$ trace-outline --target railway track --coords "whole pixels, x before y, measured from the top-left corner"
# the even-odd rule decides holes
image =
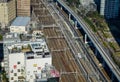
[[[73,31],[75,29],[75,32],[74,32],[75,36],[81,36],[80,31],[78,31],[78,29],[72,28]],[[106,73],[104,69],[102,69],[101,74],[102,72],[107,79],[107,81],[110,81],[110,79]],[[61,15],[66,15],[62,17],[66,20],[67,17],[67,20],[70,20],[68,19],[68,15],[67,15],[62,11],[60,10],[62,9],[58,9],[64,14]],[[88,58],[91,62],[91,58],[92,60],[93,58],[92,59],[90,55]],[[85,43],[83,42],[78,43],[84,46],[84,45],[80,43]],[[95,67],[95,70],[97,66],[92,66]],[[75,27],[71,25],[69,25],[72,27]],[[83,50],[86,50],[84,47]],[[95,64],[96,63],[92,64],[95,65]],[[60,13],[60,12],[59,11],[59,13]],[[69,22],[70,21],[68,21],[68,22]],[[76,35],[75,33],[76,32]],[[80,41],[80,38],[79,39]],[[85,53],[86,53],[86,52],[85,51]],[[87,56],[88,56],[88,55],[87,54]],[[93,60],[93,62],[94,62],[94,61]],[[83,64],[83,66],[84,66],[84,65]]]
[[[91,74],[89,73],[91,72],[88,67],[84,67],[84,64],[83,66],[85,70],[86,68],[85,72],[86,70],[87,74]],[[90,78],[93,82],[93,78],[90,77]],[[81,60],[80,62],[82,63]],[[87,68],[88,68],[88,69],[87,70]],[[93,71],[92,70],[92,72],[93,72]]]
[[[59,70],[61,75],[60,80],[60,82],[85,82],[89,81],[85,79],[87,78],[86,76],[82,71],[80,68],[80,66],[78,66],[78,63],[76,61],[75,57],[74,57],[72,52],[71,49],[70,50],[68,44],[65,39],[66,38],[56,38],[60,36],[61,36],[65,37],[64,36],[62,33],[60,28],[56,27],[55,28],[53,27],[47,27],[49,28],[44,28],[42,29],[44,34],[45,34],[47,43],[50,50],[51,51],[53,60],[51,61],[53,61],[53,65]],[[48,14],[46,15],[50,14],[46,12],[48,11],[45,11],[45,14],[40,12],[41,10],[42,12],[41,8],[40,10],[36,8],[36,11],[33,12],[38,16],[40,17],[38,17],[38,19],[40,24],[47,25],[54,24],[53,21],[55,21],[52,17],[51,15],[50,17],[52,18],[46,18],[49,16],[46,17],[41,17],[44,16],[44,15]],[[32,5],[38,5],[37,3],[39,3],[39,5],[44,5],[42,2],[43,1],[38,0],[34,0],[34,2],[35,4]],[[89,78],[91,82],[98,82],[95,80],[96,79],[91,77]],[[45,9],[46,7],[44,6],[39,6],[39,9],[40,7],[44,7],[43,9],[47,10]],[[84,65],[87,71],[89,68],[85,65]],[[57,37],[55,38],[47,38],[49,37]],[[85,63],[81,60],[79,61],[84,63],[81,64]],[[32,6],[35,7],[37,6]],[[41,16],[39,16],[40,15],[43,15]]]
[[[80,33],[78,33],[78,30],[75,29],[79,35],[82,35]],[[89,71],[88,70],[90,70],[88,69],[87,71],[88,71],[89,74]],[[90,61],[91,59],[88,58]],[[111,80],[109,79],[108,81]],[[65,18],[64,16],[63,18]],[[85,67],[85,68],[87,68]],[[59,12],[60,13],[60,12]],[[94,67],[95,68],[95,67]],[[96,69],[95,69],[96,70]],[[103,74],[104,74],[104,73]]]
[[[81,73],[80,69],[79,68],[75,62],[76,61],[70,59],[74,59],[72,55],[70,50],[69,49],[65,51],[53,52],[52,51],[53,58],[53,65],[55,65],[55,66],[60,72],[62,69],[63,73],[61,76],[61,82],[72,82],[76,81],[74,82],[85,82],[85,80],[82,74]],[[66,42],[65,39],[61,38],[63,39],[52,39],[52,41],[49,41],[51,39],[48,39],[48,44],[50,49],[51,49],[51,51],[54,49],[58,49],[58,50],[62,48],[63,50],[63,48],[67,48],[68,47]],[[57,33],[53,32],[56,30],[50,29],[44,29],[44,31],[45,35],[50,37],[52,36],[60,36],[56,34],[58,33],[56,32]],[[77,70],[78,74],[74,73],[72,74],[69,72],[76,72]],[[67,74],[68,71],[70,74]],[[65,81],[65,77],[66,77],[66,81]],[[75,76],[78,75],[77,77]],[[80,74],[82,75],[79,75]]]
[[[109,55],[110,53],[106,51],[106,50],[102,45],[102,43],[98,40],[97,36],[94,35],[94,34],[89,27],[83,20],[82,18],[77,16],[77,14],[72,11],[62,0],[57,0],[57,2],[58,2],[62,5],[60,6],[64,6],[64,8],[68,10],[72,15],[75,20],[76,18],[76,21],[80,24],[82,28],[87,34],[90,39],[101,55],[106,63],[107,63],[109,70],[112,70],[108,72],[112,73],[113,74],[109,76],[111,77],[115,77],[115,79],[111,79],[114,81],[115,80],[119,82],[120,80],[120,71],[117,67],[115,63],[114,63],[112,59]]]

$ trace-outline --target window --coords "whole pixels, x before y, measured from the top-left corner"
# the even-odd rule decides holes
[[[17,82],[17,80],[13,81],[16,82]]]
[[[14,76],[17,76],[17,73],[14,73]]]
[[[20,72],[20,69],[18,69],[18,72]]]
[[[13,70],[11,70],[11,73],[13,73]]]
[[[18,76],[19,81],[20,80],[25,79],[23,76]],[[22,80],[22,82],[23,82],[23,81]]]
[[[20,62],[17,62],[17,64],[20,64]]]
[[[11,76],[11,80],[14,80],[13,76],[12,78]]]
[[[32,79],[33,77],[31,74],[30,78]]]

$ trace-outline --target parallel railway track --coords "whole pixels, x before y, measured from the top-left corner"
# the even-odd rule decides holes
[[[85,79],[88,78],[82,71],[81,68],[76,61],[75,57],[71,54],[73,54],[71,50],[71,48],[70,50],[68,44],[65,39],[66,38],[46,38],[49,37],[57,37],[62,36],[64,37],[62,33],[60,28],[56,27],[55,28],[49,27],[48,28],[44,28],[42,29],[44,34],[45,34],[47,43],[50,50],[51,51],[53,60],[51,61],[53,61],[53,65],[59,70],[61,75],[60,80],[60,82],[87,82],[85,81],[97,82],[95,78],[93,77],[89,77],[89,80]],[[42,9],[45,9],[45,13],[44,10],[42,14],[41,12],[42,12],[41,8],[39,12],[39,9],[34,11],[35,14],[41,18],[38,18],[39,21],[37,21],[41,23],[40,24],[46,25],[50,25],[55,23],[55,21],[52,17],[51,20],[48,18],[47,20],[47,16],[45,19],[45,17],[41,17],[47,15],[50,15],[50,11],[48,14],[47,12],[45,8],[46,8],[45,6],[41,6],[43,7],[45,7]],[[45,5],[41,2],[43,1],[38,0],[34,0],[32,1],[36,4],[31,4],[34,5]],[[88,68],[85,64],[84,66],[84,61],[80,60],[80,61],[84,67],[87,73],[88,72],[89,74],[89,66]],[[58,51],[60,50],[65,50],[63,51]],[[36,7],[38,6],[34,6],[32,7]],[[42,15],[43,16],[40,16],[38,15]],[[40,6],[39,7],[39,8],[42,7]],[[49,16],[51,17],[53,16]],[[37,4],[38,3],[40,4]]]
[[[77,16],[77,14],[72,11],[62,0],[56,0],[59,4],[65,8],[68,12],[70,12],[73,17],[80,25],[85,32],[88,36],[92,42],[99,52],[108,66],[110,68],[108,69],[112,71],[109,73],[112,73],[111,77],[115,77],[116,78],[111,80],[116,80],[118,82],[120,81],[120,69],[118,68],[117,67],[113,60],[112,59],[109,52],[105,51],[107,50],[102,46],[102,44],[98,39],[96,35],[94,35],[94,34],[89,27],[83,20],[81,17]]]
[[[85,47],[84,47],[85,45],[83,45],[84,42],[81,42],[81,40],[79,39],[78,43],[79,42],[80,46],[81,46],[85,54],[86,54],[86,56],[91,63],[96,72],[97,71],[99,74],[102,80],[103,79],[104,81],[109,81],[110,79],[109,78],[106,79],[105,77],[106,77],[107,75],[103,75],[103,72],[101,70],[99,70],[98,66],[96,64],[92,57],[89,54]],[[60,15],[61,14],[64,19],[65,20],[67,21],[67,24],[69,21],[67,21],[67,20],[69,20],[69,19],[65,19],[68,18],[68,16],[64,16],[64,14],[61,13],[63,11],[60,10],[60,11],[58,10]],[[70,25],[71,28],[73,32],[74,31],[73,33],[75,34],[75,36],[77,36],[77,37],[79,36],[78,32],[76,31],[76,29],[72,28],[73,26]],[[89,74],[90,70],[88,69],[86,71]],[[85,68],[86,68],[84,65],[83,66]],[[75,31],[74,30],[75,30]],[[103,76],[102,76],[103,75]]]
[[[70,50],[69,49],[65,51],[60,52],[62,51],[56,52],[52,52],[53,58],[53,65],[55,65],[55,66],[60,72],[62,69],[63,73],[63,75],[61,77],[61,82],[81,82],[85,82],[85,80],[82,74],[81,73],[80,69],[79,68],[75,62],[74,60],[70,60],[70,59],[74,59],[72,55]],[[67,48],[68,47],[66,42],[65,39],[51,39],[53,40],[48,39],[48,43],[49,47],[51,50],[52,51],[54,49],[58,49],[58,50],[62,48],[63,50],[63,48]],[[50,29],[44,29],[44,31],[45,35],[50,37],[52,36],[60,36],[56,34],[58,33],[56,32],[57,33],[53,32],[56,30]],[[71,74],[67,74],[68,71],[69,73],[72,72],[76,72],[77,70],[78,74],[75,73]],[[65,71],[66,74],[64,74]],[[79,76],[76,76],[77,75]],[[66,78],[66,81],[65,80]]]

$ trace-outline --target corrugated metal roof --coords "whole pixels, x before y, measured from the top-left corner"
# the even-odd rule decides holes
[[[30,19],[30,17],[16,17],[16,19],[12,22],[11,26],[25,26],[29,23]]]

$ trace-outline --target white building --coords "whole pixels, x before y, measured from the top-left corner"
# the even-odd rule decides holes
[[[11,33],[4,36],[4,62],[5,70],[8,76],[9,80],[9,82],[26,82],[24,81],[30,82],[34,82],[36,78],[36,74],[41,74],[41,71],[44,67],[46,63],[50,65],[52,65],[52,57],[50,53],[47,45],[44,38],[42,33],[40,32],[36,32],[38,33],[34,33],[38,35],[36,36],[41,38],[37,39],[37,37],[35,41],[21,41],[19,37],[18,38],[19,34],[15,34]]]
[[[36,74],[41,74],[41,70],[44,68],[45,64],[47,64],[51,66],[52,64],[52,58],[51,56],[47,57],[49,56],[43,58],[43,57],[36,56],[36,54],[28,52],[24,53],[20,52],[22,53],[13,53],[9,54],[9,75],[8,73],[9,78],[9,82],[26,82],[24,81],[30,82],[34,82],[34,81],[36,78]]]
[[[42,38],[40,37],[44,37],[44,35],[42,31],[38,30],[34,30],[32,36],[33,36],[33,40],[38,40]]]
[[[50,65],[52,65],[52,58],[50,57],[43,57],[45,58],[40,58],[28,59],[26,57],[26,64],[25,62],[26,67],[25,72],[26,70],[26,81],[29,82],[34,82],[35,78],[36,80],[36,75],[39,74],[41,74],[41,71],[44,67],[46,63]],[[30,58],[30,56],[28,57]],[[31,55],[31,57],[32,57],[32,56]]]
[[[4,64],[4,67],[7,74],[8,74],[8,68],[9,70],[8,63],[9,65],[8,58],[8,54],[10,54],[10,48],[15,45],[12,44],[15,44],[21,41],[20,40],[20,39],[18,34],[8,33],[10,34],[6,34],[3,38],[3,43],[4,41],[3,45],[3,49],[4,57],[4,62],[3,60]]]
[[[30,44],[32,51],[38,55],[42,55],[42,52],[44,54],[48,54],[46,53],[50,54],[49,53],[48,47],[44,39],[39,39],[39,41],[35,42]]]
[[[24,53],[11,53],[13,54],[9,54],[9,82],[25,82],[25,70],[24,72],[25,68],[25,60]]]
[[[9,79],[9,82],[44,82],[50,82],[47,80],[51,80],[50,81],[55,79],[56,81],[57,82],[58,82],[59,78],[59,74],[56,70],[52,65],[52,59],[51,52],[50,54],[46,41],[45,43],[44,34],[40,31],[34,31],[34,33],[30,35],[31,34],[23,34],[25,35],[34,36],[34,40],[24,41],[19,38],[19,34],[18,33],[14,33],[6,34],[4,37],[4,65],[6,73]]]
[[[13,33],[20,33],[18,34],[27,33],[28,32],[30,28],[29,27],[30,17],[16,17],[16,18],[13,22],[10,27],[10,32]]]
[[[44,68],[46,64],[50,66],[52,65],[52,58],[50,55],[49,57],[47,56],[43,58],[41,57],[36,56],[38,57],[35,56],[37,55],[31,52],[26,52],[28,53],[15,53],[9,54],[9,82],[25,82],[25,81],[29,82],[33,82],[37,79],[36,76],[37,75],[39,74],[39,78],[42,78],[43,76],[40,77],[40,75],[43,68],[44,70]],[[46,76],[46,80],[47,78],[49,76]]]

